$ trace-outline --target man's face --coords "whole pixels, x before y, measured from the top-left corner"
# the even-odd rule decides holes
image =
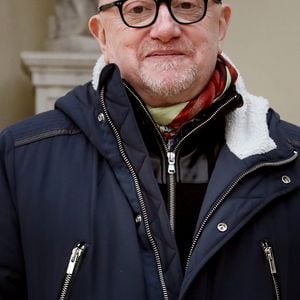
[[[90,18],[90,29],[101,45],[102,52],[107,62],[118,64],[122,77],[132,85],[146,103],[152,106],[165,106],[189,100],[197,96],[206,85],[211,77],[215,66],[217,55],[221,50],[222,42],[226,32],[231,12],[227,5],[221,5],[209,0],[207,13],[203,20],[194,24],[184,25],[178,24],[171,16],[165,3],[161,4],[156,22],[151,26],[144,28],[130,28],[124,24],[116,7],[110,9]],[[109,3],[109,0],[103,0],[102,4]]]

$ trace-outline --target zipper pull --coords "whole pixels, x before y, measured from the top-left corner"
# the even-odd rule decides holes
[[[70,292],[72,284],[73,284],[75,274],[77,271],[84,253],[87,247],[87,245],[82,242],[77,244],[75,248],[73,248],[71,255],[66,272],[64,278],[63,282],[59,295],[58,299],[61,300],[67,300],[69,297]]]
[[[68,265],[67,269],[66,274],[71,275],[73,274],[75,268],[78,264],[86,248],[86,245],[84,244],[79,243],[72,251],[72,252]]]
[[[274,257],[273,253],[272,248],[268,243],[267,241],[264,241],[260,244],[262,244],[262,247],[270,268],[271,274],[276,274],[277,272]]]
[[[175,169],[175,165],[176,157],[174,152],[167,152],[168,164],[168,174],[175,174],[176,170]]]

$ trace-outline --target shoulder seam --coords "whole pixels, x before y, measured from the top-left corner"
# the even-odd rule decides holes
[[[16,139],[14,143],[14,146],[17,147],[25,145],[31,143],[35,142],[48,138],[56,136],[65,135],[74,135],[79,133],[82,131],[79,129],[55,129],[48,131],[34,135],[19,139]]]

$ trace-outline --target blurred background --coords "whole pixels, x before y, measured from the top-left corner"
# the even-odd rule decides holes
[[[268,99],[273,107],[278,111],[283,118],[300,125],[300,98],[298,94],[300,83],[298,72],[300,65],[300,23],[299,19],[300,2],[295,0],[286,1],[278,0],[254,0],[250,1],[232,0],[226,0],[233,7],[233,15],[225,46],[225,51],[239,69],[251,94],[261,95]],[[0,0],[0,129],[29,116],[36,112],[35,104],[36,90],[32,82],[32,75],[28,67],[21,58],[21,54],[25,51],[36,52],[50,51],[47,42],[55,33],[55,27],[53,30],[53,16],[65,17],[61,15],[58,8],[63,1],[66,9],[72,0],[29,0],[25,1],[15,0]],[[73,25],[77,16],[73,15]]]

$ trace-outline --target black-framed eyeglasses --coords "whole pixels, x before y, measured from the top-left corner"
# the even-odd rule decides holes
[[[115,6],[118,7],[121,17],[123,21],[128,27],[139,28],[143,28],[152,25],[156,21],[158,14],[160,4],[164,2],[167,6],[171,16],[174,20],[180,24],[190,24],[198,22],[202,20],[206,16],[207,6],[208,0],[119,0],[107,4],[101,5],[98,9],[98,13],[106,11],[106,10]],[[220,0],[215,0],[215,2],[220,3]]]

